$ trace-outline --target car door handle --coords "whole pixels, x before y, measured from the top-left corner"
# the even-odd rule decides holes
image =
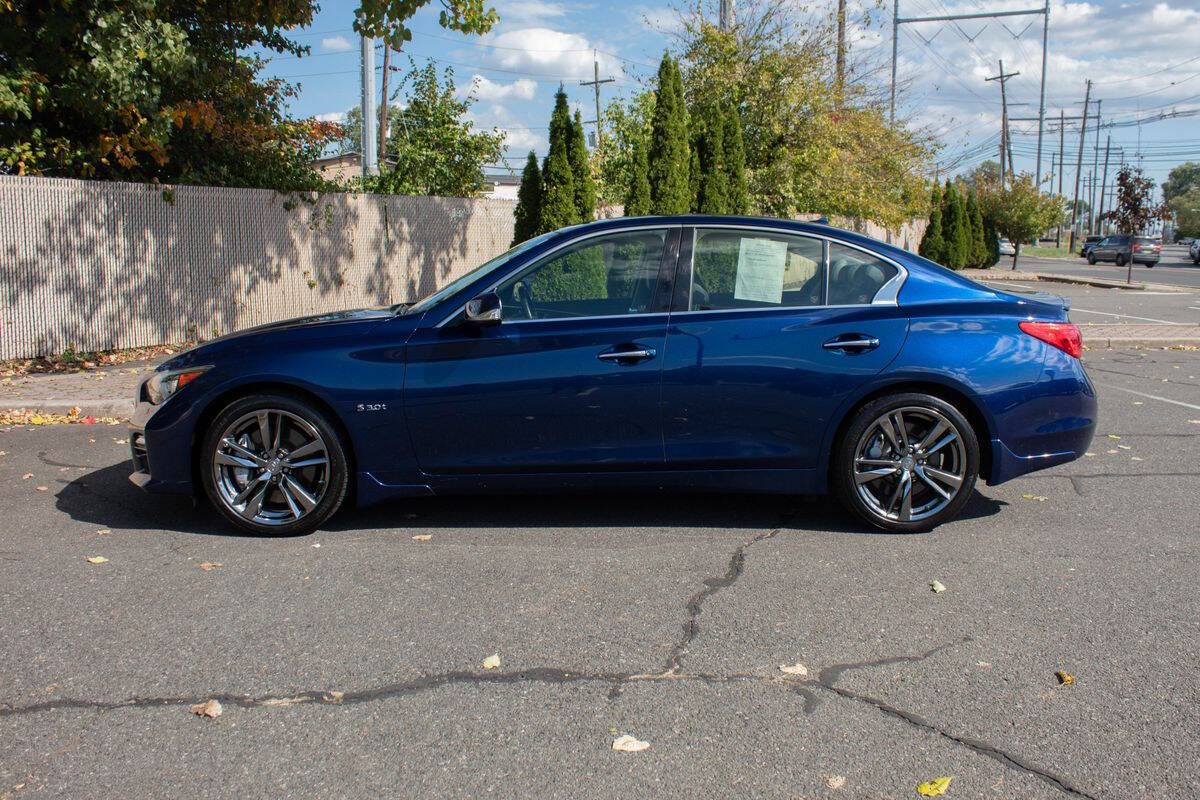
[[[880,341],[877,337],[863,336],[859,335],[854,338],[846,337],[836,337],[823,343],[822,348],[829,350],[841,350],[859,352],[876,348],[880,345]]]
[[[598,359],[606,361],[640,361],[650,359],[656,357],[656,350],[652,348],[639,349],[627,350],[604,352],[597,355]]]

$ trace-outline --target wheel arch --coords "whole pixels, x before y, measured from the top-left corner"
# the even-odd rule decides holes
[[[193,490],[199,495],[203,495],[200,471],[200,446],[212,422],[226,406],[240,398],[258,394],[274,393],[290,396],[315,406],[330,420],[341,439],[348,466],[347,498],[356,497],[356,460],[353,441],[342,419],[331,404],[317,393],[303,386],[278,380],[259,380],[235,385],[210,398],[197,417],[193,430],[189,451]]]
[[[958,409],[966,418],[977,438],[980,458],[979,475],[985,480],[989,480],[992,472],[992,428],[981,404],[965,388],[928,379],[907,378],[874,386],[847,403],[824,449],[825,455],[827,485],[832,485],[829,473],[833,468],[833,450],[843,437],[856,413],[867,404],[883,396],[912,392],[929,394],[943,400]]]

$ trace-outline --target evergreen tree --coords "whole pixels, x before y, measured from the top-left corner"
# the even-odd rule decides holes
[[[988,250],[985,238],[984,226],[981,208],[975,191],[971,190],[967,198],[967,211],[970,223],[971,253],[969,260],[969,266],[976,268],[982,268],[987,264]]]
[[[918,249],[918,254],[925,258],[938,263],[943,263],[944,255],[944,245],[942,233],[942,201],[939,185],[935,182],[932,187],[929,220]]]
[[[550,123],[550,147],[542,168],[543,193],[539,217],[538,234],[552,231],[580,222],[569,153],[571,148],[572,124],[565,92],[561,86],[555,96],[555,106]]]
[[[710,107],[705,109],[693,119],[699,123],[695,150],[699,173],[695,211],[706,214],[729,214],[728,193],[728,175],[725,163],[724,132],[724,119],[719,107]]]
[[[698,199],[702,174],[698,151],[699,147],[698,139],[694,137],[689,149],[687,199],[688,198],[687,208],[688,212],[696,212]]]
[[[542,200],[542,176],[535,153],[530,150],[522,175],[518,193],[518,203],[514,212],[515,220],[512,247],[536,235],[538,230]]]
[[[576,111],[571,130],[571,147],[569,153],[569,159],[573,177],[576,206],[580,222],[588,222],[595,218],[596,195],[595,186],[591,176],[590,160],[585,138],[580,112]]]
[[[630,183],[626,191],[624,216],[643,216],[649,214],[650,204],[650,189],[648,179],[648,162],[646,148],[641,140],[635,140],[632,147],[632,168],[630,174]]]
[[[947,180],[943,194],[942,211],[942,233],[944,258],[943,265],[959,271],[965,266],[969,241],[965,221],[965,208],[954,184]]]
[[[983,215],[983,236],[986,255],[982,268],[989,268],[997,264],[1000,258],[999,245],[999,236],[993,220],[987,215]]]
[[[724,164],[727,176],[727,205],[728,213],[736,215],[745,215],[749,213],[749,191],[745,171],[745,154],[741,118],[735,105],[729,105],[723,120],[724,128],[723,132]]]
[[[650,187],[651,213],[667,215],[688,213],[690,207],[689,182],[690,152],[681,76],[678,66],[669,54],[665,53],[659,68],[655,107],[652,119],[651,141],[648,156],[648,179]]]

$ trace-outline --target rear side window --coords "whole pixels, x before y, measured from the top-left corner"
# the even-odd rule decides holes
[[[848,305],[871,304],[880,288],[899,273],[896,267],[864,251],[831,242],[829,264],[830,275],[829,290],[829,305]]]
[[[824,245],[821,239],[762,231],[741,231],[725,229],[696,229],[693,249],[693,265],[689,307],[691,311],[783,307],[822,306],[825,292]]]

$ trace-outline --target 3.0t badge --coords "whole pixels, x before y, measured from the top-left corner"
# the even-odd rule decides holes
[[[370,404],[363,404],[361,403],[356,405],[355,411],[360,412],[370,412],[383,411],[387,410],[387,405],[382,403]]]

